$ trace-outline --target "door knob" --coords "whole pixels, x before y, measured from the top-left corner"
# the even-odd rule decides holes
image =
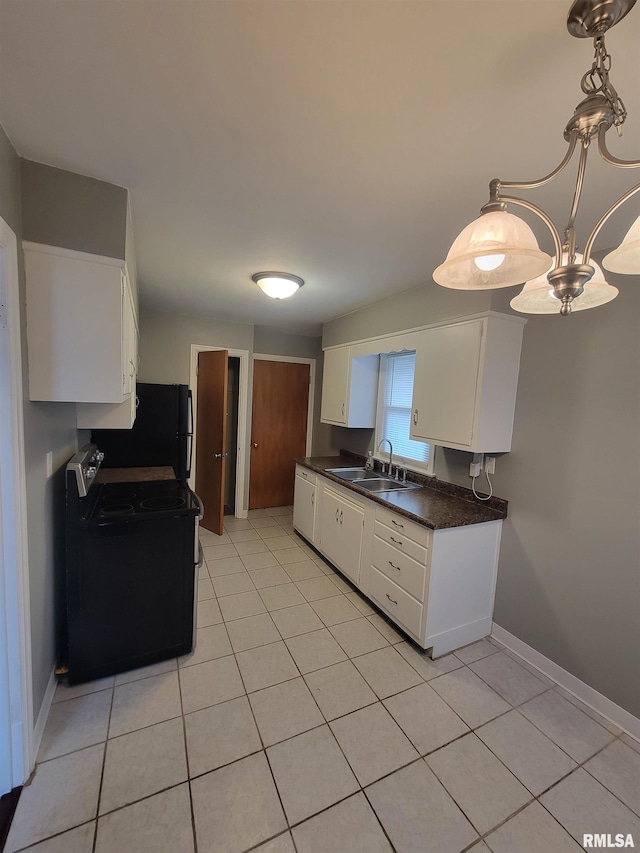
[[[258,444],[257,442],[253,442],[252,445],[253,448],[258,448]]]
[[[218,459],[222,458],[223,454],[221,453],[214,453],[213,456],[214,459]]]

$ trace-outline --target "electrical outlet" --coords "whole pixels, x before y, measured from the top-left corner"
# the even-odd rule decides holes
[[[469,477],[475,477],[479,476],[482,470],[483,465],[484,455],[480,453],[473,453],[473,460],[470,464],[469,471]]]
[[[47,479],[51,477],[53,472],[52,452],[47,452],[46,457],[46,475]]]
[[[495,474],[495,461],[496,461],[495,457],[490,456],[486,456],[485,461],[485,466],[484,466],[486,474]]]

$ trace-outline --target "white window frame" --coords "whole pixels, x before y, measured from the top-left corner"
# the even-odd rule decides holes
[[[415,350],[403,350],[398,352],[380,353],[376,418],[376,423],[374,437],[375,446],[374,455],[375,459],[388,464],[389,460],[389,454],[387,444],[380,448],[380,442],[387,438],[382,433],[386,377],[386,364],[388,358],[401,355],[415,354]],[[424,475],[434,476],[435,445],[431,444],[429,451],[429,459],[425,462],[404,457],[393,451],[393,464]]]

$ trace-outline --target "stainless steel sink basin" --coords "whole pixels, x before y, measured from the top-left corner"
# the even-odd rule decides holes
[[[373,493],[379,493],[391,491],[411,489],[418,489],[422,487],[417,484],[409,482],[405,483],[391,479],[380,477],[381,478],[370,480],[363,480],[357,484],[362,488]]]
[[[382,474],[360,467],[352,468],[324,469],[329,473],[348,482],[351,482],[368,491],[374,493],[379,493],[391,491],[422,488],[420,485],[409,482],[401,482],[388,477]]]
[[[333,474],[341,479],[351,482],[365,480],[378,480],[382,475],[362,467],[357,468],[348,468],[324,469],[328,472]]]

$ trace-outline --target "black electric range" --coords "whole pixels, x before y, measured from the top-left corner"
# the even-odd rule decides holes
[[[185,482],[178,480],[154,480],[139,482],[97,483],[95,479],[102,457],[95,445],[87,445],[67,464],[65,617],[66,627],[61,664],[67,666],[69,683],[73,684],[125,671],[188,653],[193,648],[198,565],[199,561],[198,520],[201,513],[201,503]]]

